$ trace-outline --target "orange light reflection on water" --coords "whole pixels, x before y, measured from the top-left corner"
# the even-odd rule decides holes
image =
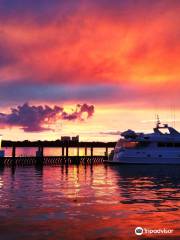
[[[115,166],[113,167],[100,165],[88,166],[68,166],[62,166],[37,168],[17,168],[12,178],[11,171],[7,169],[1,173],[4,182],[3,191],[0,188],[0,195],[2,200],[0,204],[0,232],[6,236],[8,234],[13,234],[15,240],[19,238],[18,231],[27,239],[31,239],[31,235],[33,232],[33,239],[39,239],[38,236],[42,236],[44,240],[57,239],[73,239],[77,240],[92,239],[137,239],[134,233],[134,229],[139,226],[149,229],[173,229],[174,233],[170,235],[162,235],[163,239],[178,239],[180,226],[179,221],[179,201],[180,194],[178,186],[179,176],[179,168],[176,166],[147,166]],[[150,236],[146,234],[145,239],[152,237],[156,238],[157,235]],[[8,210],[8,218],[4,216]],[[9,212],[12,206],[14,212]],[[11,233],[6,230],[11,228]]]

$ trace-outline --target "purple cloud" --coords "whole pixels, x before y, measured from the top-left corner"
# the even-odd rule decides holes
[[[44,106],[31,106],[27,103],[26,103],[21,106],[19,106],[16,108],[12,108],[10,114],[0,113],[0,126],[3,127],[19,127],[25,131],[26,132],[38,132],[48,130],[52,130],[50,126],[50,125],[54,123],[58,120],[67,120],[69,121],[78,120],[82,121],[85,120],[83,113],[87,113],[86,118],[92,117],[94,112],[94,107],[93,105],[83,104],[82,105],[78,104],[77,105],[75,110],[72,109],[72,113],[67,113],[64,109],[63,107],[55,106],[53,108],[46,105]]]
[[[85,117],[89,118],[93,116],[94,111],[94,107],[93,105],[83,104],[84,105],[77,104],[76,110],[73,113],[69,114],[63,111],[61,116],[62,116],[63,121],[64,120],[74,120],[78,119],[82,121],[84,120],[84,118],[83,114],[85,113],[88,115]]]

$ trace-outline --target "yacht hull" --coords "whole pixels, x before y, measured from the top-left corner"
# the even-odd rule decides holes
[[[146,157],[142,158],[132,157],[124,157],[126,158],[122,158],[111,161],[107,161],[108,163],[115,164],[180,164],[180,157],[176,158],[175,157],[169,158],[156,158],[158,157],[150,158]]]

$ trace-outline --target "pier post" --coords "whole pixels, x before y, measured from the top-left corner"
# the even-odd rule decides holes
[[[62,155],[64,158],[64,152],[65,154],[64,148],[63,146],[62,149]]]
[[[70,147],[66,146],[66,164],[68,164],[69,158],[69,148]]]
[[[93,157],[93,147],[91,147],[91,157]]]
[[[15,166],[16,164],[16,148],[13,144],[12,149],[12,166]]]
[[[87,156],[87,147],[85,147],[85,156]]]
[[[14,145],[12,148],[12,158],[14,159],[16,156],[16,147]]]
[[[66,150],[66,156],[68,159],[69,155],[69,147],[67,145]]]
[[[85,149],[85,156],[84,163],[86,167],[87,161],[87,150],[88,150],[86,146]]]
[[[36,157],[43,157],[44,154],[44,150],[42,146],[39,146],[37,151],[36,152]]]
[[[61,162],[63,166],[65,162],[65,147],[63,145],[62,150],[62,162]]]
[[[91,147],[91,157],[90,162],[92,166],[94,160],[93,157],[93,147]]]
[[[78,146],[77,149],[77,157],[79,157],[80,151]]]
[[[105,153],[105,157],[108,157],[108,147],[106,147]]]
[[[80,163],[80,149],[78,145],[77,150],[77,165],[81,164]]]
[[[37,151],[36,154],[36,165],[41,166],[39,165],[43,165],[44,159],[44,148],[41,146],[39,146]]]
[[[76,160],[77,165],[81,164],[80,163],[80,150],[78,145],[77,149],[77,153]]]

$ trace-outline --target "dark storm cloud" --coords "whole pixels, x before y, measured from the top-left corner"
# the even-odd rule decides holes
[[[149,14],[152,10],[152,14],[156,14],[156,8],[158,12],[162,12],[165,6],[165,10],[168,4],[171,8],[172,2],[168,0],[111,0],[88,0],[85,1],[81,0],[44,0],[28,0],[24,1],[20,0],[0,0],[0,19],[7,21],[13,21],[15,22],[22,19],[26,22],[34,22],[37,24],[45,24],[51,22],[55,22],[57,23],[69,21],[69,17],[73,16],[75,13],[81,10],[88,15],[89,10],[102,17],[106,17],[123,19],[137,19],[143,15],[145,17],[151,17],[151,14]],[[179,0],[174,0],[173,5],[179,5]]]
[[[41,102],[55,102],[66,101],[70,99],[76,101],[86,101],[90,102],[103,101],[106,99],[112,98],[112,96],[118,94],[122,92],[118,86],[98,85],[94,86],[88,85],[73,85],[75,86],[69,85],[54,85],[46,84],[48,85],[34,84],[24,84],[23,82],[17,83],[12,83],[8,83],[0,84],[0,97],[1,105],[8,105],[13,103],[18,104],[22,102],[40,101]]]
[[[13,20],[8,18],[13,17],[15,22],[19,19],[23,19],[28,21],[29,22],[34,21],[38,24],[39,23],[46,23],[52,20],[56,20],[56,16],[60,20],[64,20],[65,17],[73,14],[73,12],[77,10],[79,8],[79,4],[83,1],[79,1],[69,0],[68,1],[62,0],[24,0],[26,1],[18,0],[0,0],[0,19],[3,20],[11,21]]]
[[[76,108],[74,111],[72,108],[72,113],[67,113],[64,109],[63,107],[56,106],[52,107],[46,105],[44,106],[38,105],[40,106],[31,106],[27,103],[25,103],[25,104],[16,108],[12,108],[10,114],[0,113],[0,126],[3,127],[19,127],[25,131],[26,132],[38,132],[46,130],[52,130],[50,126],[50,125],[54,123],[58,120],[66,120],[70,121],[77,120],[83,121],[85,119],[83,115],[85,113],[87,114],[86,118],[89,118],[93,116],[94,112],[94,107],[93,105],[83,104],[77,104]],[[45,128],[44,125],[48,125]]]
[[[1,7],[7,10],[22,11],[26,10],[35,11],[39,11],[50,8],[53,6],[63,2],[64,4],[64,1],[54,0],[24,0],[26,1],[18,0],[1,0]]]
[[[135,12],[141,9],[146,9],[147,11],[151,10],[155,7],[157,6],[161,6],[162,8],[161,10],[163,10],[163,6],[167,9],[167,5],[172,6],[172,3],[176,5],[176,4],[179,5],[179,0],[173,0],[173,2],[168,0],[126,0],[110,0],[112,1],[106,0],[101,0],[95,1],[97,0],[91,0],[93,1],[89,1],[89,4],[95,8],[93,9],[97,9],[97,10],[101,9],[102,11],[106,11],[110,13],[111,11],[115,13],[119,12],[119,16],[123,13],[129,14],[129,11]]]
[[[177,106],[179,106],[180,102],[176,100],[179,99],[179,93],[180,87],[178,84],[175,90],[171,83],[166,83],[163,88],[164,90],[157,88],[142,88],[135,85],[125,85],[121,86],[117,85],[110,85],[106,84],[102,85],[77,85],[39,84],[30,83],[25,84],[26,80],[24,82],[14,83],[0,83],[0,107],[7,107],[20,104],[23,102],[48,103],[56,104],[60,102],[65,102],[70,100],[73,102],[92,102],[95,104],[106,104],[117,103],[123,106],[145,106],[147,107],[152,105],[167,106],[169,103],[169,98],[167,98],[168,91],[173,91],[174,93],[171,97],[171,101],[176,103]],[[74,118],[75,116],[71,114],[70,118]],[[64,117],[70,117],[65,114]],[[158,98],[155,96],[159,96]]]
[[[95,14],[98,14],[105,18],[109,19],[111,21],[116,21],[125,22],[130,24],[141,21],[147,23],[147,25],[152,24],[150,23],[154,21],[154,19],[157,19],[167,13],[168,8],[170,11],[176,8],[178,9],[180,6],[180,1],[178,0],[172,0],[174,1],[166,0],[112,0],[111,1],[107,0],[92,0],[94,1],[89,1],[89,4],[93,10]]]

